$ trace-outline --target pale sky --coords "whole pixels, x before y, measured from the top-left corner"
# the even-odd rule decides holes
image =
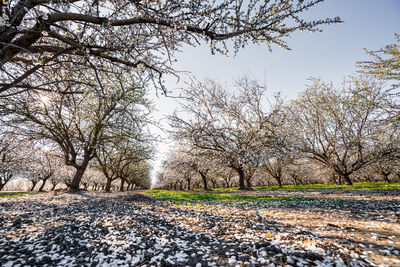
[[[368,59],[363,49],[376,50],[387,44],[394,42],[394,32],[400,33],[400,0],[324,0],[326,1],[303,15],[309,19],[322,19],[326,17],[341,17],[344,23],[324,26],[322,33],[298,32],[287,41],[292,51],[286,51],[278,47],[272,47],[272,53],[269,52],[267,46],[250,45],[240,51],[236,56],[211,55],[210,51],[206,45],[198,47],[184,47],[181,52],[176,54],[178,62],[174,65],[176,69],[190,72],[198,78],[211,78],[216,79],[223,83],[231,83],[235,78],[245,75],[266,84],[271,93],[281,92],[282,96],[286,98],[295,98],[298,92],[302,91],[309,77],[318,77],[327,82],[332,82],[336,85],[340,85],[345,76],[353,74],[355,70],[355,61]],[[168,124],[163,117],[172,113],[177,108],[176,99],[155,96],[155,92],[151,92],[150,96],[157,110],[153,116],[158,120],[162,120],[158,123],[162,129],[168,129]],[[169,148],[167,140],[158,145],[154,167],[153,176],[159,169],[160,162],[165,159]],[[176,84],[176,79],[166,77],[166,85],[168,89],[175,92],[182,84]],[[152,131],[167,138],[167,134],[153,127]]]

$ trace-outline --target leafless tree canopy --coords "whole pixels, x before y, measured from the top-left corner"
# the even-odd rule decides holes
[[[282,101],[278,98],[270,110],[266,110],[263,105],[265,88],[256,82],[248,79],[242,79],[237,82],[232,91],[236,91],[236,94],[231,93],[217,82],[208,79],[203,82],[196,82],[188,86],[184,91],[186,102],[181,105],[183,110],[191,117],[187,118],[175,113],[170,119],[174,138],[179,141],[183,140],[196,148],[212,152],[228,167],[237,171],[240,178],[240,188],[245,189],[244,180],[248,181],[246,186],[251,187],[251,178],[256,168],[264,164],[282,152],[284,147],[284,139],[280,133],[280,126],[285,119],[281,109]]]
[[[395,102],[380,76],[361,75],[351,77],[338,88],[313,78],[310,85],[293,100],[285,103],[278,97],[274,102],[266,101],[264,87],[247,78],[240,78],[233,90],[229,90],[213,80],[195,81],[183,89],[184,97],[179,110],[170,117],[173,136],[178,144],[186,144],[169,156],[160,175],[160,185],[169,188],[189,188],[195,184],[197,171],[202,170],[204,189],[208,189],[207,183],[227,185],[237,185],[241,189],[249,188],[255,183],[263,185],[275,184],[282,186],[286,183],[332,182],[352,184],[354,180],[361,180],[367,171],[389,183],[396,172],[400,147],[398,125],[391,115],[396,112]],[[234,180],[227,169],[235,170]],[[199,155],[203,153],[207,155],[205,160]],[[219,169],[219,172],[208,172],[212,169]]]

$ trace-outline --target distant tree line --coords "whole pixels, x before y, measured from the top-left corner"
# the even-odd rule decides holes
[[[184,115],[176,112],[169,117],[172,130],[170,134],[178,145],[164,162],[162,171],[158,175],[157,186],[161,188],[178,189],[229,187],[235,186],[244,189],[257,185],[272,185],[322,183],[330,182],[351,185],[356,181],[400,181],[400,134],[399,80],[399,38],[396,34],[397,44],[389,45],[379,51],[367,52],[373,56],[372,61],[358,62],[359,73],[350,77],[338,88],[319,79],[310,79],[310,84],[292,101],[283,101],[278,94],[272,101],[265,97],[266,88],[255,81],[245,78],[239,79],[232,88],[227,88],[212,80],[194,81],[183,89],[183,98],[180,109],[184,111]]]

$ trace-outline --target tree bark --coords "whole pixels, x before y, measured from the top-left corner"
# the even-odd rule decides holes
[[[14,175],[7,173],[9,174],[6,174],[2,177],[0,177],[0,192],[8,182],[9,181],[10,181],[13,176]]]
[[[111,190],[111,184],[112,180],[111,179],[107,179],[106,185],[105,188],[105,192],[109,192],[107,193],[111,192],[110,188]]]
[[[239,176],[239,190],[246,190],[247,188],[245,186],[245,176],[244,171],[242,167],[238,167],[237,169],[236,167],[236,170]]]
[[[120,191],[123,192],[124,191],[124,187],[125,179],[121,179],[120,187]]]
[[[70,186],[70,189],[75,190],[79,190],[79,186],[82,178],[87,166],[84,165],[79,168],[76,169],[76,172]]]
[[[181,180],[179,183],[179,190],[183,190],[183,183]]]
[[[30,189],[29,190],[29,191],[33,191],[35,187],[39,181],[31,181],[32,183],[32,185]]]
[[[344,174],[343,177],[344,180],[347,185],[351,185],[352,187],[353,184],[349,176],[349,174]]]
[[[278,183],[279,187],[280,187],[284,186],[282,185],[282,181],[281,177],[274,177]]]
[[[202,179],[203,185],[203,189],[207,191],[208,189],[209,191],[207,183],[207,179],[206,175],[202,172],[199,172],[200,175]]]
[[[384,179],[386,183],[390,183],[389,176],[390,174],[385,173],[383,174],[384,178]]]
[[[39,190],[39,192],[42,192],[47,180],[48,179],[45,179],[41,181],[43,181],[43,182],[40,187]]]
[[[56,184],[52,184],[51,192],[52,191],[54,191],[56,186],[58,185]]]
[[[247,187],[248,189],[252,187],[251,180],[252,179],[245,179],[247,184]]]

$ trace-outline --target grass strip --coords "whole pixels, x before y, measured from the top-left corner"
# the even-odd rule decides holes
[[[281,187],[277,186],[267,186],[253,187],[254,189],[259,190],[271,191],[276,190],[344,190],[365,189],[388,190],[400,190],[400,182],[384,183],[386,182],[360,182],[359,183],[355,183],[351,186],[349,185],[327,184],[320,184],[298,185],[285,185]],[[236,186],[231,188],[217,188],[212,190],[219,191],[227,191],[227,192],[239,189]]]
[[[47,193],[44,191],[42,192],[11,192],[0,192],[0,197],[3,198],[15,197],[28,196],[36,195],[44,193]]]
[[[176,202],[196,202],[207,201],[230,202],[258,202],[281,201],[312,201],[317,199],[312,198],[296,197],[270,196],[248,195],[217,194],[207,193],[188,192],[178,191],[156,190],[150,190],[146,191],[146,194],[162,200]]]

